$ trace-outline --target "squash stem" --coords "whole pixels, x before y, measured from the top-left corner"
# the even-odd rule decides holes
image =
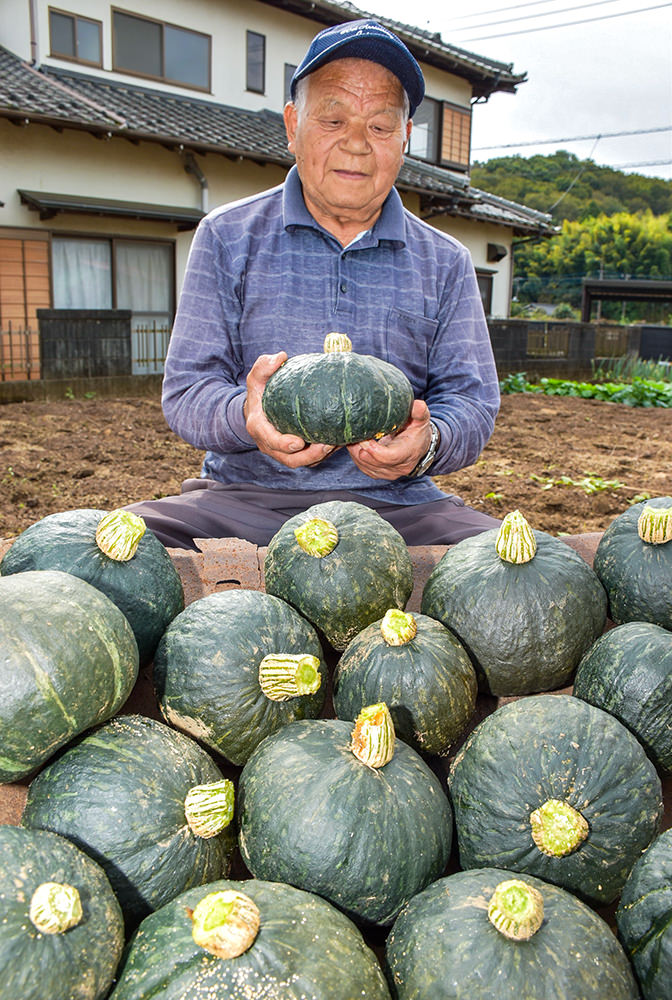
[[[45,934],[56,934],[63,933],[81,922],[83,914],[80,896],[77,888],[66,883],[44,882],[35,889],[31,899],[29,911],[29,918],[38,931]]]
[[[590,827],[583,815],[568,803],[557,799],[549,799],[530,814],[531,833],[535,844],[542,853],[550,857],[561,858],[573,853],[587,838]]]
[[[347,334],[335,332],[330,332],[325,338],[323,346],[323,353],[346,353],[352,351],[352,344],[351,340]]]
[[[533,530],[521,512],[516,510],[506,515],[501,524],[495,542],[496,551],[502,560],[514,564],[523,564],[532,560],[536,552],[537,545]]]
[[[294,529],[294,534],[299,545],[307,554],[319,558],[326,556],[337,546],[339,538],[338,532],[334,524],[324,518],[313,517]]]
[[[256,938],[260,924],[260,915],[258,907],[250,897],[235,890],[225,890],[210,893],[203,898],[192,911],[187,911],[192,921],[192,935],[195,943],[217,957],[225,959],[234,958],[244,953],[252,944]]]
[[[367,766],[375,769],[383,767],[391,760],[394,754],[395,734],[393,722],[387,705],[382,702],[364,707],[357,717],[352,734],[351,751],[361,762]]]
[[[385,614],[380,624],[380,633],[386,644],[392,646],[402,646],[411,641],[417,633],[417,622],[412,614],[396,608],[390,608]]]
[[[136,553],[138,545],[146,530],[145,522],[141,517],[129,511],[118,509],[104,515],[98,525],[95,538],[99,549],[111,559],[121,562],[128,561],[133,558]]]
[[[645,542],[654,545],[665,544],[672,541],[672,507],[655,507],[647,503],[640,513],[637,524],[637,528],[640,539]]]
[[[187,793],[184,804],[185,814],[188,826],[194,835],[203,839],[209,839],[221,833],[229,824],[233,818],[234,812],[234,786],[232,781],[228,779],[223,779],[219,781],[191,787]]]
[[[265,655],[259,665],[259,684],[264,695],[272,701],[282,702],[301,696],[313,694],[319,690],[321,684],[320,661],[318,657],[308,654],[277,653]]]
[[[498,884],[488,906],[488,917],[491,922],[502,935],[514,941],[527,941],[539,930],[543,922],[544,910],[543,898],[539,890],[520,879],[510,879]]]

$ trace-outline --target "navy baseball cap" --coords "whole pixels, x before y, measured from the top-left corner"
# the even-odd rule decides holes
[[[408,96],[411,117],[423,98],[425,90],[424,78],[419,65],[405,44],[393,33],[374,20],[361,19],[347,22],[326,28],[315,36],[304,58],[293,74],[290,86],[290,96],[294,100],[297,82],[323,65],[336,59],[351,57],[365,59],[378,63],[397,76]]]

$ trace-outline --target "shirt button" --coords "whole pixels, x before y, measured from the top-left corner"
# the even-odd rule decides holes
[[[340,285],[340,290],[342,293],[346,293],[347,289],[347,284],[344,282],[343,281]]]

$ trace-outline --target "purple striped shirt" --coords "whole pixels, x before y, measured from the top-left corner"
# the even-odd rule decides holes
[[[404,477],[392,482],[371,479],[357,469],[345,449],[338,450],[314,468],[289,469],[258,451],[246,429],[242,411],[247,373],[258,356],[284,350],[290,355],[321,351],[325,334],[333,330],[349,334],[355,351],[385,359],[405,371],[417,397],[425,400],[441,432],[441,443],[431,474],[446,474],[474,463],[491,435],[499,405],[498,380],[474,269],[468,251],[457,240],[429,226],[404,208],[396,188],[391,191],[374,226],[345,248],[314,220],[306,208],[295,166],[281,186],[212,211],[200,224],[194,236],[165,367],[162,407],[169,425],[181,437],[206,453],[202,475],[229,484],[244,482],[271,488],[315,490],[344,489],[393,503],[419,503],[444,496],[427,475],[415,479]]]

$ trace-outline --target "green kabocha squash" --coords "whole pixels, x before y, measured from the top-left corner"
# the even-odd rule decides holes
[[[101,867],[67,839],[47,831],[30,831],[16,826],[0,826],[0,897],[2,909],[2,931],[0,935],[0,996],[5,1000],[94,1000],[107,996],[121,957],[124,941],[124,924],[120,908],[109,882]]]
[[[409,552],[403,537],[375,511],[357,502],[328,501],[311,507],[289,519],[271,539],[265,556],[264,569],[266,591],[288,602],[319,629],[334,649],[343,650],[352,638],[365,627],[383,616],[390,607],[403,608],[412,592],[413,570]]]
[[[581,658],[605,627],[607,599],[602,585],[589,565],[564,542],[545,533],[532,530],[524,517],[516,510],[505,517],[500,527],[463,540],[447,550],[430,574],[424,588],[421,607],[423,613],[438,620],[452,630],[467,649],[474,663],[481,688],[496,696],[513,696],[557,689],[569,683]]]
[[[386,942],[386,959],[393,996],[398,1000],[525,1000],[638,1000],[638,991],[628,959],[608,924],[595,912],[569,892],[531,876],[516,876],[507,870],[491,868],[456,873],[435,882],[413,898],[400,913]]]
[[[327,670],[319,638],[312,625],[285,601],[257,590],[230,590],[217,592],[194,601],[170,624],[158,646],[154,662],[154,683],[160,710],[170,724],[192,736],[237,765],[243,765],[261,740],[294,719],[318,717],[324,704]]]
[[[0,564],[0,574],[4,576],[32,570],[60,570],[85,580],[107,595],[128,618],[137,641],[141,665],[148,663],[166,626],[184,607],[184,594],[180,577],[165,548],[137,514],[120,509],[108,512],[96,509],[76,509],[49,515],[26,528],[13,543]]]
[[[470,735],[452,762],[449,775],[450,794],[455,816],[460,862],[463,869],[497,866],[539,877],[571,891],[592,905],[608,905],[617,898],[635,860],[659,832],[663,813],[661,781],[638,740],[613,716],[570,695],[545,694],[528,697],[505,704],[483,720]]]
[[[573,694],[615,716],[637,736],[661,774],[672,775],[672,632],[650,622],[628,622],[604,633],[584,656],[579,665],[574,681]]]
[[[394,739],[394,727],[385,704],[365,707],[355,724],[337,719],[295,721],[262,742],[244,766],[239,783],[239,846],[246,866],[258,878],[289,883],[322,896],[356,920],[368,924],[389,925],[403,904],[414,894],[443,873],[451,849],[452,815],[449,802],[436,776],[413,749]]]
[[[198,743],[160,722],[140,715],[121,715],[86,736],[45,767],[30,783],[22,823],[29,829],[49,829],[73,841],[103,867],[118,898],[129,928],[144,916],[185,889],[226,875],[235,844],[233,786]]]
[[[81,579],[59,571],[35,570],[0,579],[0,782],[14,782],[30,774],[72,738],[117,713],[130,694],[138,676],[138,648],[126,616],[105,595]]]
[[[367,704],[386,702],[393,720],[396,735],[418,751],[431,754],[443,754],[464,732],[476,706],[477,686],[475,671],[463,646],[443,624],[424,615],[389,608],[383,618],[368,626],[351,641],[339,659],[333,680],[333,699],[336,716],[352,721]]]
[[[672,631],[672,496],[656,498],[632,505],[612,521],[601,537],[594,556],[594,568],[608,595],[610,618],[617,624],[633,621],[647,621]]]
[[[312,894],[287,885],[251,879],[244,881],[219,881],[187,891],[146,918],[139,927],[126,954],[111,1000],[142,1000],[160,995],[161,1000],[213,1000],[220,997],[229,1000],[352,1000],[358,997],[370,1000],[389,1000],[389,993],[380,965],[355,925],[328,902]]]
[[[615,917],[619,936],[631,961],[640,987],[643,1000],[669,1000],[672,980],[672,830],[668,829],[659,835],[633,866],[620,898]]]
[[[262,407],[267,418],[280,432],[297,435],[306,441],[342,446],[363,440],[378,438],[402,428],[409,418],[414,396],[410,381],[399,368],[383,360],[354,352],[349,336],[332,332],[325,338],[324,353],[309,353],[290,358],[268,380],[262,396]]]

